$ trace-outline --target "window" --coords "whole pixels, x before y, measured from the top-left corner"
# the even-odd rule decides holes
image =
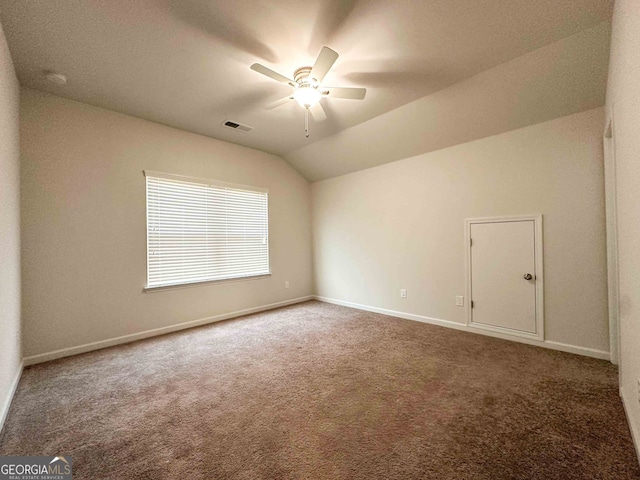
[[[269,274],[268,214],[268,192],[265,190],[173,175],[146,171],[147,227],[147,288],[151,288],[257,276]]]

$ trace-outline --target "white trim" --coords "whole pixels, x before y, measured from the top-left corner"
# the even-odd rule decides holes
[[[632,418],[631,409],[627,405],[632,401],[627,401],[625,393],[623,388],[620,388],[620,395],[624,409],[634,445],[638,462],[640,463],[640,432],[637,427],[633,417]]]
[[[149,177],[173,180],[190,183],[205,184],[211,186],[217,186],[240,190],[255,192],[267,193],[270,191],[265,188],[236,184],[215,180],[181,175],[155,171],[143,170],[143,174],[145,177]]]
[[[619,277],[617,212],[616,201],[616,176],[615,153],[615,134],[612,108],[608,108],[606,112],[606,122],[603,139],[604,172],[605,184],[606,230],[608,297],[609,331],[611,358],[612,364],[619,364],[619,347],[620,343],[619,336]],[[618,371],[622,379],[622,367]]]
[[[459,330],[468,330],[466,325],[457,322],[408,313],[377,307],[326,297],[315,295],[314,299],[323,302],[376,313],[430,324],[437,325]]]
[[[10,407],[18,385],[21,378],[24,367],[24,363],[25,362],[21,361],[17,372],[12,382],[9,387],[9,390],[0,407],[0,433],[2,432]]]
[[[582,347],[549,340],[544,340],[540,346],[556,350],[579,355],[588,356],[594,358],[610,361],[610,352],[586,347]],[[537,345],[537,343],[532,343],[533,345]]]
[[[521,337],[544,342],[544,290],[543,245],[543,229],[542,214],[530,214],[528,215],[468,218],[464,220],[465,235],[465,287],[467,300],[466,305],[466,323],[468,327],[499,333],[507,338]],[[508,329],[496,326],[474,323],[472,319],[472,305],[471,268],[471,224],[489,223],[520,222],[521,221],[534,221],[534,258],[535,264],[536,302],[535,313],[536,325],[534,333]]]
[[[546,340],[540,340],[529,338],[515,336],[493,331],[477,329],[462,323],[430,317],[414,314],[396,311],[383,308],[370,306],[316,295],[314,298],[319,301],[343,306],[347,307],[420,322],[468,332],[540,347],[606,360],[610,359],[609,352],[590,348],[577,346]]]
[[[24,358],[24,365],[26,366],[96,350],[174,332],[242,316],[265,311],[311,300],[314,296],[310,295],[293,299],[214,316],[204,318],[149,330],[137,333],[89,343],[82,345],[61,349],[36,355],[29,356]]]

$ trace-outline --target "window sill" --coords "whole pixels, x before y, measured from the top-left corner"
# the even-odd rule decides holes
[[[143,293],[153,293],[170,290],[199,287],[214,284],[238,282],[250,280],[257,280],[271,277],[271,272],[269,273],[257,275],[230,278],[214,280],[210,280],[187,283],[149,287],[143,287]]]

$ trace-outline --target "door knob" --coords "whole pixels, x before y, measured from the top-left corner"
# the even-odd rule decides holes
[[[534,278],[533,277],[532,274],[528,273],[527,273],[522,277],[526,280],[530,280]]]

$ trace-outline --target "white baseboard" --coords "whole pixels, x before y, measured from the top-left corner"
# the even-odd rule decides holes
[[[118,345],[182,330],[256,313],[257,313],[306,301],[314,299],[313,295],[307,296],[275,303],[209,317],[132,334],[53,351],[30,356],[24,358],[24,365],[28,366],[60,358]]]
[[[2,400],[2,404],[0,404],[0,432],[2,432],[6,418],[7,418],[9,410],[23,371],[24,366],[24,362],[21,362],[13,380],[9,387],[6,397]]]
[[[345,301],[316,295],[314,298],[320,301],[357,309],[421,322],[493,337],[561,351],[606,360],[610,360],[610,356],[609,352],[590,348],[577,346],[546,340],[542,341],[534,339],[524,338],[487,330],[474,328],[462,323],[414,314],[402,312]]]
[[[609,352],[590,348],[561,343],[549,340],[544,340],[540,346],[569,353],[571,353],[605,360],[611,361],[611,357]],[[533,345],[537,345],[537,343],[533,343]]]
[[[620,395],[624,408],[627,420],[636,452],[636,456],[640,464],[640,432],[638,428],[630,408],[629,409],[629,405],[632,400],[627,399],[624,389],[620,388]]]

